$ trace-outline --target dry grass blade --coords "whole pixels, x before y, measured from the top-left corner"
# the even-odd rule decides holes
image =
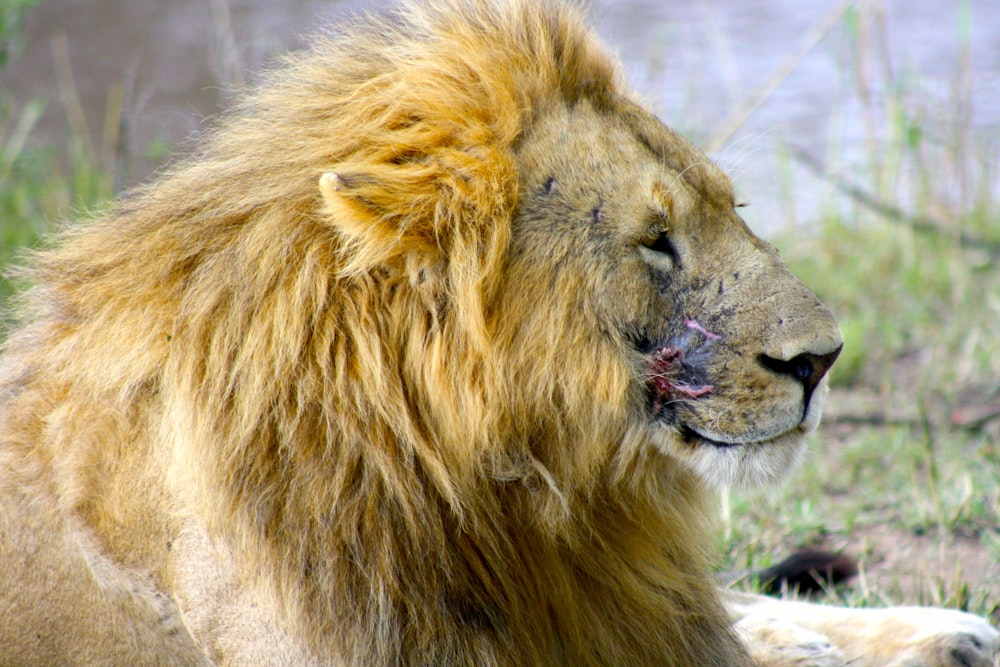
[[[220,80],[231,87],[239,89],[245,85],[245,79],[242,62],[233,31],[231,17],[228,0],[211,0],[210,5],[214,22]]]
[[[96,152],[92,142],[83,107],[73,76],[66,32],[61,32],[52,38],[51,45],[53,60],[58,84],[59,92],[72,133],[82,142],[86,157],[91,164],[98,164]]]
[[[26,104],[20,115],[16,125],[0,151],[0,178],[6,178],[12,165],[22,152],[30,134],[40,118],[45,106],[41,101],[36,100]]]
[[[778,87],[796,68],[803,59],[840,20],[843,15],[854,3],[850,0],[843,0],[835,5],[806,33],[798,47],[785,58],[779,64],[746,101],[731,112],[709,137],[705,145],[706,153],[715,153],[742,127],[750,116]]]

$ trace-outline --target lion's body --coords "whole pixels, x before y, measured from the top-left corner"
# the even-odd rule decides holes
[[[292,57],[224,123],[200,154],[119,201],[103,217],[72,228],[32,261],[20,328],[9,337],[2,361],[0,524],[5,571],[0,576],[0,663],[226,664],[749,665],[709,574],[711,526],[706,480],[737,482],[777,477],[795,460],[802,435],[816,426],[824,375],[841,342],[831,315],[737,219],[728,181],[691,146],[630,102],[614,63],[569,8],[523,0],[475,4],[444,1],[392,21],[321,38],[310,52]],[[656,240],[669,229],[673,248]]]

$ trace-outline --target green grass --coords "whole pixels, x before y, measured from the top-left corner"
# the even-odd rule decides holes
[[[0,182],[4,183],[0,191],[0,266],[8,266],[23,248],[36,245],[45,233],[52,230],[60,221],[96,206],[112,196],[111,175],[88,160],[79,142],[71,138],[60,147],[21,141],[19,136],[33,107],[29,105],[16,122],[11,118],[7,109],[0,109]],[[0,281],[0,300],[7,300],[13,288],[5,275]]]
[[[60,222],[95,208],[113,196],[111,174],[91,160],[81,141],[74,137],[67,138],[58,146],[37,141],[31,136],[31,129],[41,107],[40,101],[26,106],[15,120],[8,108],[0,107],[0,186],[0,267],[9,267],[24,248],[37,246],[47,232],[56,228]],[[0,303],[6,302],[14,289],[5,271],[0,280]]]

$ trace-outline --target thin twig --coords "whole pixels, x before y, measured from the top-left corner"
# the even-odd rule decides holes
[[[823,423],[826,425],[836,424],[856,426],[891,426],[910,427],[919,425],[919,421],[911,418],[901,418],[891,417],[882,413],[855,414],[843,413],[829,416],[824,416]]]
[[[992,260],[1000,259],[1000,243],[991,242],[962,230],[954,233],[938,219],[923,214],[910,214],[898,207],[885,201],[868,191],[835,174],[829,173],[820,161],[800,147],[790,146],[790,150],[793,157],[820,178],[829,182],[842,193],[891,222],[904,224],[918,232],[939,237],[956,238],[960,245],[967,248],[986,252]]]

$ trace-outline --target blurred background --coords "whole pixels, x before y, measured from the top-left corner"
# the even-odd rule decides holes
[[[1000,599],[1000,196],[1000,4],[993,0],[815,0],[593,0],[590,13],[599,33],[621,55],[634,89],[665,121],[693,140],[733,176],[748,224],[780,248],[790,265],[836,310],[848,344],[836,368],[827,424],[802,469],[779,491],[725,494],[721,542],[727,571],[764,567],[787,550],[816,546],[846,550],[861,557],[861,574],[851,585],[825,593],[843,604],[920,602],[995,613]],[[279,53],[308,44],[309,34],[359,11],[378,11],[390,3],[306,0],[0,0],[0,262],[4,263],[64,219],[80,217],[191,146],[219,112]]]

